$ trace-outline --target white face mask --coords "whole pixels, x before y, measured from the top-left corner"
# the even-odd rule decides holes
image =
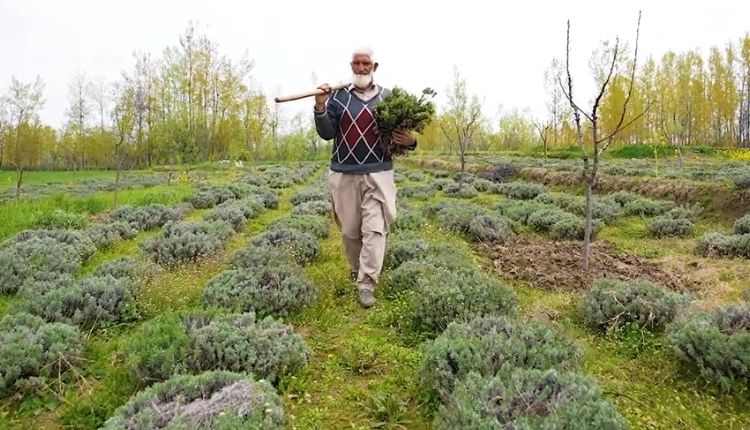
[[[371,84],[373,80],[373,73],[363,75],[354,73],[352,77],[352,82],[356,87],[361,88],[365,88]]]

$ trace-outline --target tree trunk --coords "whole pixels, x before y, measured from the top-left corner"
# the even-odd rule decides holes
[[[118,204],[118,196],[120,177],[121,163],[117,161],[116,166],[116,178],[114,190],[113,201],[113,208],[117,208]]]
[[[17,173],[16,194],[16,200],[20,200],[20,193],[22,182],[23,170],[20,166],[20,163],[17,168]]]
[[[593,194],[594,176],[586,176],[586,206],[585,211],[586,215],[586,219],[584,236],[583,253],[582,264],[585,271],[589,271],[590,255],[590,247],[593,223]]]

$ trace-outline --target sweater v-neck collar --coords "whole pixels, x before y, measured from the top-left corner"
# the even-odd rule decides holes
[[[380,95],[382,91],[382,87],[374,83],[373,82],[370,88],[374,87],[377,89],[373,96],[367,100],[365,100],[357,93],[356,88],[353,84],[349,84],[348,91],[351,96],[356,98],[360,101],[365,104],[369,103]]]

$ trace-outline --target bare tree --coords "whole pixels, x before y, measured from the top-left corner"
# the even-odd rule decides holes
[[[454,83],[448,90],[448,94],[449,98],[447,110],[444,116],[444,120],[439,122],[440,127],[451,146],[455,145],[458,150],[462,174],[465,170],[466,156],[466,151],[470,148],[475,133],[479,127],[479,122],[481,118],[481,105],[477,96],[475,95],[470,98],[466,89],[466,81],[460,77],[458,70],[454,69]]]
[[[2,169],[4,158],[5,149],[9,139],[10,127],[10,123],[7,117],[7,108],[5,105],[4,98],[0,96],[0,169]]]
[[[612,142],[613,137],[639,119],[654,102],[648,102],[644,111],[634,116],[626,123],[625,120],[633,90],[637,65],[638,47],[640,30],[641,12],[639,11],[636,35],[634,57],[630,67],[628,91],[621,110],[621,114],[615,127],[607,131],[601,129],[598,114],[600,103],[614,74],[618,59],[621,54],[619,36],[608,54],[611,58],[592,108],[590,115],[574,102],[573,91],[573,82],[570,70],[570,21],[567,22],[566,57],[566,64],[567,86],[562,83],[562,76],[558,78],[560,86],[573,111],[574,122],[576,129],[576,139],[581,149],[583,156],[583,176],[586,186],[586,218],[582,262],[583,269],[588,271],[590,259],[590,246],[593,223],[593,192],[596,186],[600,157]],[[586,149],[581,121],[582,115],[590,122],[591,141],[592,147],[590,151]]]
[[[81,169],[85,168],[86,161],[85,152],[86,124],[91,111],[89,99],[89,95],[91,92],[91,85],[87,76],[83,73],[79,73],[75,75],[69,87],[69,98],[70,106],[67,113],[69,124],[75,131],[75,132],[80,159],[78,164]]]
[[[539,121],[541,120],[533,120],[533,124],[536,129],[543,146],[543,152],[545,162],[547,159],[549,137],[553,130],[553,123],[554,119],[550,119],[545,122]]]
[[[96,108],[100,119],[100,131],[103,135],[105,128],[105,120],[107,113],[106,113],[110,103],[111,92],[109,88],[110,84],[102,78],[100,77],[88,85],[88,91],[90,99]]]
[[[23,132],[24,128],[28,129],[30,122],[36,118],[38,111],[44,104],[43,94],[44,84],[38,75],[36,79],[33,83],[24,84],[13,77],[10,88],[6,96],[2,100],[7,109],[11,121],[10,125],[15,132],[14,141],[14,153],[12,158],[9,162],[15,167],[17,173],[16,190],[16,199],[20,199],[20,192],[26,160],[23,144]]]
[[[116,172],[116,177],[113,200],[113,206],[117,208],[120,177],[123,161],[125,157],[125,146],[130,143],[134,128],[136,104],[136,90],[126,82],[115,85],[113,92],[113,99],[115,103],[112,113],[112,117],[116,140],[114,144],[112,156]]]

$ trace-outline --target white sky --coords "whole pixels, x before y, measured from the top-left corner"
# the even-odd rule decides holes
[[[165,46],[175,46],[191,19],[197,24],[197,30],[219,44],[220,52],[236,60],[246,49],[256,64],[251,76],[270,96],[314,88],[310,78],[314,71],[321,81],[335,82],[348,79],[350,50],[361,43],[372,45],[381,66],[375,77],[383,86],[400,86],[416,93],[428,86],[440,92],[436,102],[442,107],[447,86],[452,82],[454,64],[466,79],[470,90],[483,100],[485,114],[496,119],[500,107],[530,108],[534,113],[544,113],[543,71],[555,56],[564,58],[566,20],[571,18],[574,82],[579,89],[592,82],[587,66],[591,51],[599,40],[620,37],[633,43],[638,9],[643,10],[640,62],[651,54],[658,58],[663,52],[699,49],[705,54],[712,45],[724,47],[727,41],[736,41],[750,29],[750,1],[737,0],[687,1],[658,0],[584,1],[557,1],[525,0],[510,2],[466,0],[441,3],[409,1],[277,0],[235,2],[220,0],[187,1],[133,0],[128,1],[0,0],[0,89],[5,92],[13,75],[27,82],[40,74],[46,85],[42,120],[56,127],[62,126],[68,102],[68,86],[75,72],[84,71],[92,78],[118,79],[122,70],[132,70],[134,50],[149,52],[159,58]],[[312,98],[282,104],[282,112],[311,111]],[[406,30],[414,31],[415,37],[406,37]],[[577,99],[586,99],[579,91]]]

